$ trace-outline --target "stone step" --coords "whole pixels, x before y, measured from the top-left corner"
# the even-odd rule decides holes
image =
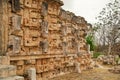
[[[0,65],[0,78],[5,78],[6,77],[15,76],[16,74],[16,67],[12,65]],[[0,79],[0,80],[1,80],[2,79]]]
[[[0,80],[24,80],[24,78],[20,76],[10,76],[12,77],[0,78]]]
[[[10,63],[10,57],[8,56],[0,56],[0,65],[9,65]]]

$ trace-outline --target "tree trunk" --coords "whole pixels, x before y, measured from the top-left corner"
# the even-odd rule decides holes
[[[112,48],[111,42],[108,46],[108,54],[106,55],[110,55],[111,53],[111,46]]]

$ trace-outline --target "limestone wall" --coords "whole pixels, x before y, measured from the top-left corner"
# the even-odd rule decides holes
[[[6,54],[10,56],[11,64],[17,66],[17,74],[23,76],[27,79],[26,69],[27,70],[31,68],[36,68],[37,80],[41,80],[41,79],[54,77],[61,74],[75,71],[75,62],[79,62],[81,65],[81,70],[85,69],[89,66],[90,62],[90,56],[87,51],[86,40],[85,42],[85,37],[87,34],[88,29],[87,28],[88,24],[87,23],[83,17],[77,16],[74,13],[60,9],[63,4],[63,2],[58,0],[9,0],[7,3],[7,18],[9,18],[5,21],[7,25],[8,31],[8,33],[6,33],[8,40],[6,41],[7,45],[7,49]]]

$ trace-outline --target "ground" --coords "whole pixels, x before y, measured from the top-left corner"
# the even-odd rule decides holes
[[[120,74],[118,74],[112,73],[108,71],[108,68],[96,68],[94,69],[89,70],[85,71],[84,71],[80,74],[76,73],[72,73],[61,76],[60,76],[49,80],[120,80]]]

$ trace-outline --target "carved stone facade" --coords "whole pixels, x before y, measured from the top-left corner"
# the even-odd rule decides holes
[[[24,76],[27,80],[28,74],[25,72],[31,68],[35,68],[36,70],[36,79],[39,80],[54,77],[59,75],[63,73],[67,73],[75,71],[75,66],[76,62],[80,63],[80,68],[81,70],[86,69],[89,67],[90,63],[90,54],[88,54],[87,47],[85,39],[85,37],[87,34],[88,29],[87,28],[88,24],[83,17],[77,16],[74,13],[60,9],[63,4],[63,2],[59,0],[10,0],[5,2],[6,6],[5,9],[8,11],[4,14],[6,15],[2,14],[4,17],[5,15],[6,20],[4,20],[6,28],[4,41],[1,43],[8,47],[4,49],[5,55],[11,56],[10,57],[10,63],[11,65],[15,65],[17,68],[17,74]],[[0,35],[0,37],[4,37],[1,34]],[[0,49],[2,49],[1,47],[0,45]],[[0,25],[2,24],[1,22]]]

